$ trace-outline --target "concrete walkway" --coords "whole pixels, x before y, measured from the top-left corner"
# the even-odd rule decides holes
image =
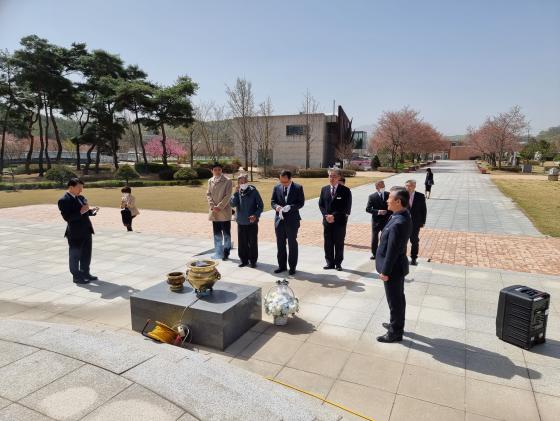
[[[289,281],[301,302],[301,312],[284,327],[275,327],[268,316],[223,353],[192,347],[203,358],[221,361],[308,390],[379,421],[419,419],[448,421],[461,420],[556,420],[560,405],[560,283],[560,277],[421,262],[411,273],[406,282],[407,305],[406,340],[399,344],[380,344],[375,341],[389,315],[383,287],[377,278],[367,252],[348,251],[343,272],[322,271],[322,248],[301,246],[299,273]],[[1,220],[0,225],[0,318],[40,320],[74,325],[95,331],[130,333],[129,294],[160,282],[168,271],[184,270],[186,262],[211,248],[211,241],[197,238],[98,229],[94,242],[93,270],[101,279],[86,286],[73,285],[67,270],[67,247],[59,224]],[[552,298],[546,344],[526,351],[499,341],[495,335],[495,319],[498,291],[505,286],[519,283],[550,292]],[[235,253],[231,262],[219,262],[223,280],[258,286],[266,293],[277,277],[270,273],[275,266],[276,251],[274,243],[261,242],[258,269],[238,268]],[[25,398],[11,395],[9,387],[0,388],[0,419],[21,419],[9,412],[26,403],[10,404]],[[31,392],[44,399],[56,390],[43,383]],[[159,390],[160,385],[128,379],[151,391]],[[43,337],[43,342],[25,345],[45,350],[50,341]],[[29,398],[28,405],[39,410],[38,399]],[[211,404],[227,409],[225,400],[217,399]],[[61,404],[56,393],[45,404]],[[169,383],[180,396],[182,387],[173,381]],[[22,342],[23,331],[18,330],[13,341]],[[93,401],[99,398],[88,392],[82,398]],[[0,370],[0,379],[13,379]],[[76,406],[85,407],[87,402],[75,400]],[[22,376],[22,383],[35,380]],[[341,413],[345,418],[356,419],[346,413]],[[152,374],[161,367],[147,369]],[[114,396],[111,388],[104,396]],[[0,361],[5,354],[0,349]],[[47,413],[52,418],[56,411]]]
[[[236,419],[243,420],[282,420],[285,414],[291,414],[292,419],[313,421],[318,420],[337,420],[341,418],[334,410],[322,406],[322,402],[300,394],[247,371],[191,351],[164,344],[157,344],[140,336],[88,331],[74,326],[0,319],[0,420],[85,420],[92,421],[135,420],[180,421]]]
[[[510,199],[501,193],[487,175],[480,174],[476,169],[474,161],[439,161],[432,167],[435,184],[432,189],[432,197],[428,202],[428,215],[426,228],[445,230],[535,236],[542,236],[525,215]],[[370,223],[372,217],[365,212],[368,196],[376,190],[372,183],[352,189],[353,197],[353,210],[349,223]],[[424,192],[425,169],[415,173],[406,173],[394,175],[385,179],[387,189],[393,186],[404,186],[407,179],[417,179],[418,191]],[[310,199],[300,211],[304,220],[322,221],[318,205],[318,199]],[[273,212],[267,212],[266,217],[273,217]]]

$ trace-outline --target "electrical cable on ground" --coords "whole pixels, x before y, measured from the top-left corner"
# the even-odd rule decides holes
[[[270,377],[266,377],[267,380],[271,381],[286,387],[313,397],[319,399],[323,402],[340,409],[349,413],[365,420],[371,421],[375,421],[374,419],[349,409],[339,404],[330,401],[315,393],[304,390],[288,384],[274,379]]]

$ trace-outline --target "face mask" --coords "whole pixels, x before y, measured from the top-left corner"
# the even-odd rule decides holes
[[[241,184],[240,187],[241,190],[246,190],[249,186],[249,184],[245,183],[246,184]]]

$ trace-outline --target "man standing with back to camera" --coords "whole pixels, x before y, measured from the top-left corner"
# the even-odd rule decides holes
[[[409,193],[403,187],[393,187],[388,197],[388,207],[393,213],[381,234],[380,244],[376,256],[376,269],[379,274],[379,278],[384,282],[384,287],[390,312],[390,322],[381,324],[387,329],[387,333],[377,338],[379,342],[391,343],[402,340],[404,330],[406,302],[404,291],[404,280],[409,271],[409,264],[406,254],[407,246],[412,230],[412,224],[410,214],[407,208],[409,200]]]
[[[68,181],[68,189],[64,196],[58,202],[58,207],[64,220],[68,223],[65,233],[69,246],[69,269],[73,276],[73,282],[77,284],[85,284],[98,278],[90,273],[90,267],[92,252],[92,235],[94,232],[89,216],[95,216],[99,208],[90,208],[85,197],[81,194],[83,189],[84,184],[79,178],[73,178]]]

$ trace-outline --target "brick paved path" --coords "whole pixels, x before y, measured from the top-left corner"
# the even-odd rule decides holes
[[[490,234],[472,232],[450,231],[427,228],[421,231],[420,257],[436,263],[445,263],[557,275],[560,271],[560,239],[556,238]],[[211,239],[211,225],[205,214],[144,210],[135,221],[135,229],[145,233],[206,238]],[[23,207],[0,209],[0,218],[17,219],[40,222],[60,222],[60,231],[63,236],[63,223],[55,205],[36,205]],[[346,244],[349,249],[368,250],[370,242],[370,224],[354,223],[348,226]],[[303,220],[299,236],[299,243],[304,245],[323,246],[321,222]],[[94,226],[100,229],[124,229],[120,222],[120,210],[113,208],[104,208],[94,219]],[[276,242],[272,221],[266,219],[261,221],[259,228],[259,241]],[[232,227],[234,241],[236,238],[236,226],[233,222]]]

